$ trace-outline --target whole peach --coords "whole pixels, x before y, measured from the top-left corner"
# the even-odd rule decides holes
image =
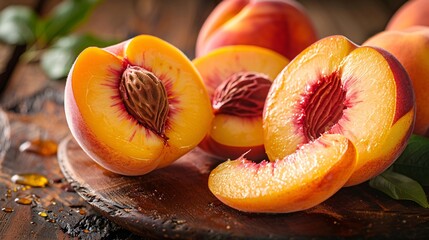
[[[314,27],[304,8],[298,2],[291,0],[224,0],[211,13],[203,25],[198,36],[196,48],[196,57],[204,55],[213,49],[227,45],[255,45],[273,50],[283,55],[288,59],[292,59],[300,52],[317,40],[317,35]]]
[[[391,18],[386,27],[386,30],[398,30],[407,28],[407,27],[419,25],[429,26],[429,0],[413,0],[407,2],[399,8]]]
[[[414,89],[416,101],[416,118],[414,132],[416,134],[429,136],[429,106],[427,105],[429,101],[429,27],[420,26],[416,26],[403,30],[393,30],[380,32],[369,39],[363,44],[383,48],[393,54],[405,68],[411,79]]]

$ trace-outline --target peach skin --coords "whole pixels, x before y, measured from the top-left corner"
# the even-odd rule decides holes
[[[254,45],[270,49],[279,53],[290,59],[294,58],[301,51],[317,40],[317,36],[316,31],[310,19],[302,5],[293,0],[226,0],[220,2],[218,6],[213,10],[204,23],[198,35],[196,46],[196,56],[199,57],[204,55],[216,48],[228,45]]]
[[[96,162],[103,167],[115,173],[126,175],[141,175],[169,164],[195,147],[203,139],[209,128],[213,117],[207,92],[200,76],[190,60],[180,51],[170,44],[158,38],[147,35],[141,35],[119,44],[103,49],[92,47],[85,49],[77,58],[68,76],[65,91],[65,110],[67,122],[72,134],[84,151]]]
[[[384,31],[377,34],[368,39],[363,45],[374,46],[382,48],[388,51],[395,56],[404,67],[408,73],[413,84],[416,101],[416,119],[413,133],[420,135],[429,136],[429,81],[429,27],[416,26],[401,30],[394,30]]]
[[[386,30],[400,30],[408,28],[408,27],[421,25],[422,26],[429,26],[429,0],[412,0],[408,1],[398,9],[390,19],[386,26]]]
[[[263,146],[264,141],[262,127],[262,112],[265,100],[272,81],[277,75],[289,62],[285,57],[271,50],[255,46],[233,45],[218,48],[202,57],[192,60],[195,66],[200,73],[205,84],[212,103],[213,112],[215,116],[210,129],[204,140],[199,144],[200,148],[211,154],[224,159],[232,159],[237,158],[250,150],[246,157],[255,161],[259,161],[266,158],[265,150]]]

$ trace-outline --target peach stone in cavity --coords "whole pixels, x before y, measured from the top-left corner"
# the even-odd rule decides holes
[[[119,87],[120,95],[127,111],[137,122],[155,133],[165,139],[165,123],[168,115],[169,109],[167,94],[167,92],[162,82],[152,73],[139,66],[128,66],[124,72],[123,72]]]
[[[239,72],[232,75],[225,81],[217,87],[214,93],[212,104],[214,110],[216,114],[224,114],[242,117],[262,117],[262,112],[267,95],[272,82],[269,79],[265,74],[253,72]]]

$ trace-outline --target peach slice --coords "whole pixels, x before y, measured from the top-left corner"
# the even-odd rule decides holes
[[[192,60],[202,77],[212,102],[212,106],[215,116],[211,128],[206,137],[198,146],[205,151],[221,158],[236,158],[250,150],[247,157],[253,160],[261,160],[267,157],[263,146],[264,139],[262,128],[262,112],[266,96],[273,80],[277,75],[289,62],[285,57],[271,50],[254,46],[234,45],[219,48],[202,57]]]
[[[264,161],[258,164],[241,157],[237,160],[224,162],[214,169],[209,176],[209,188],[215,196],[227,205],[238,210],[248,212],[262,212],[283,213],[304,210],[315,206],[335,194],[345,183],[353,171],[357,156],[355,147],[347,138],[338,134],[324,134],[314,141],[303,145],[295,152],[278,161],[272,162]]]
[[[294,152],[300,146],[320,137],[324,133],[336,133],[341,134],[350,139],[356,147],[358,154],[356,169],[345,185],[349,186],[361,183],[379,174],[392,164],[403,150],[414,126],[415,110],[414,92],[408,74],[395,57],[386,51],[378,48],[364,46],[359,47],[343,36],[330,36],[315,43],[298,55],[279,75],[274,81],[269,93],[264,111],[263,123],[266,151],[271,160],[281,159]]]
[[[65,89],[65,110],[67,122],[74,137],[82,148],[92,159],[105,168],[113,172],[125,175],[140,175],[169,164],[195,147],[203,139],[209,128],[213,117],[207,92],[200,76],[190,60],[179,50],[161,39],[147,35],[141,35],[120,44],[104,49],[92,47],[85,49],[77,58],[69,74]]]
[[[210,14],[204,23],[198,35],[196,46],[196,56],[199,57],[204,55],[216,48],[231,45],[253,45],[270,49],[279,53],[289,59],[293,58],[303,50],[318,39],[316,31],[310,18],[307,14],[304,7],[297,1],[291,0],[226,0],[220,2]]]

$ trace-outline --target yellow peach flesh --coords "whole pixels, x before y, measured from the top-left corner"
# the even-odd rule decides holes
[[[79,55],[68,77],[65,94],[65,105],[67,121],[74,136],[84,150],[99,164],[109,170],[123,175],[142,175],[156,168],[166,166],[196,146],[204,137],[209,128],[213,116],[208,96],[200,76],[195,68],[185,55],[167,43],[152,36],[143,35],[107,49],[88,48]],[[169,111],[165,127],[165,138],[158,135],[140,124],[126,110],[118,89],[122,74],[127,65],[136,65],[153,72],[164,84],[168,94]]]
[[[315,141],[303,146],[296,152],[276,162],[263,162],[258,164],[242,159],[224,162],[212,171],[209,178],[209,187],[213,194],[228,206],[245,212],[266,212],[281,213],[298,211],[310,208],[320,203],[330,197],[342,187],[353,171],[356,159],[356,150],[352,143],[342,135],[324,135]]]
[[[169,115],[169,125],[166,129],[166,134],[169,138],[168,143],[169,147],[176,147],[177,151],[166,157],[163,161],[170,162],[174,159],[182,155],[202,140],[201,129],[209,129],[213,115],[211,111],[210,104],[204,84],[200,79],[197,71],[192,64],[185,64],[183,60],[186,56],[176,50],[171,46],[167,46],[162,42],[153,39],[135,38],[128,46],[126,50],[126,55],[127,59],[131,64],[141,66],[152,71],[155,75],[160,77],[164,81],[164,85],[170,90],[168,95],[171,111],[174,113]],[[141,51],[141,46],[150,45],[145,51]],[[196,123],[200,126],[198,128],[194,127]]]

